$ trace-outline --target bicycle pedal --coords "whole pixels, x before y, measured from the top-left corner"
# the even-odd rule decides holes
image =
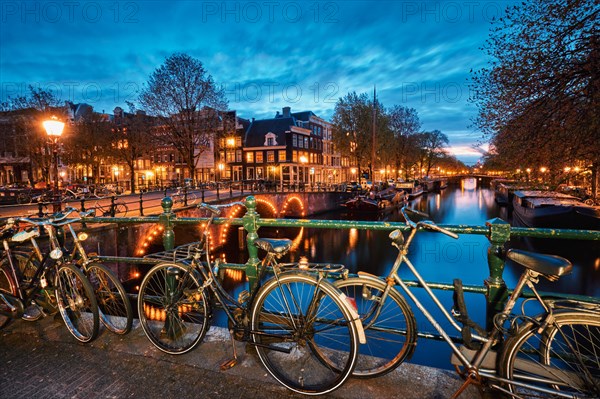
[[[235,358],[233,358],[225,362],[220,365],[220,369],[223,371],[228,370],[232,368],[236,365],[237,365],[237,359]]]

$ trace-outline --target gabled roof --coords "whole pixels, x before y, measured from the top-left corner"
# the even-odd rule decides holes
[[[310,117],[313,116],[317,117],[316,116],[312,111],[304,111],[302,112],[298,112],[290,114],[298,120],[303,121],[309,121]]]
[[[284,118],[282,117],[278,117],[280,118],[257,120],[252,121],[246,133],[245,142],[245,147],[259,147],[264,146],[265,139],[265,135],[270,132],[275,134],[276,136],[277,145],[286,145],[286,131],[290,131],[290,127],[295,125],[295,121],[293,117]]]

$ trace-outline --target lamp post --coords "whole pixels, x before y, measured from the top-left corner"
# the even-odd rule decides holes
[[[223,180],[222,179],[222,176],[225,165],[223,163],[219,163],[218,166],[219,173],[218,180],[219,181]]]
[[[58,168],[58,141],[62,134],[65,124],[53,116],[51,119],[44,121],[43,125],[49,138],[52,145],[53,157],[53,173],[54,177],[53,194],[54,199],[59,203],[58,207],[60,208],[60,199],[58,179],[59,179]]]

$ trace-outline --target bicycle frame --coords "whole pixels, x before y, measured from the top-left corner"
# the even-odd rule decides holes
[[[497,343],[502,332],[496,327],[484,337],[473,332],[472,339],[484,343],[474,354],[472,358],[467,358],[450,336],[444,327],[439,324],[434,316],[428,311],[426,307],[413,293],[405,282],[398,276],[398,271],[401,265],[405,264],[434,303],[456,331],[461,331],[461,327],[445,308],[441,302],[408,258],[408,250],[417,231],[416,227],[411,226],[411,231],[404,243],[392,243],[398,248],[399,252],[387,279],[387,286],[382,295],[379,303],[383,303],[395,283],[401,287],[403,292],[408,296],[450,347],[453,353],[467,371],[475,372],[477,376],[485,377],[495,381],[521,386],[537,390],[543,390],[538,386],[532,386],[518,382],[501,378],[495,373],[495,366],[482,367],[493,345]],[[545,310],[544,315],[548,315],[551,311],[536,290],[533,283],[537,278],[538,274],[527,269],[522,275],[506,304],[502,312],[497,315],[501,321],[507,320],[526,284],[533,292],[535,297]],[[378,278],[368,274],[359,272],[360,276],[364,278]],[[377,308],[373,321],[377,318],[381,309]],[[371,326],[365,326],[366,330]],[[570,397],[567,393],[564,397]]]

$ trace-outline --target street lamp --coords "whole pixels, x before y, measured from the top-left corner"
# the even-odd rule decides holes
[[[58,141],[63,132],[64,127],[65,123],[60,121],[54,116],[49,120],[43,122],[44,127],[52,145],[53,155],[53,170],[54,180],[53,193],[56,201],[60,199],[59,192],[58,181],[59,177],[58,172]]]

